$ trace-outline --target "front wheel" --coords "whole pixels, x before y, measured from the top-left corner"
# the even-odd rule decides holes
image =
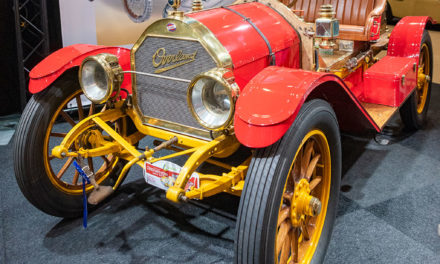
[[[44,212],[55,216],[66,217],[74,217],[80,215],[82,211],[82,179],[72,165],[74,160],[71,156],[60,160],[51,156],[51,149],[60,143],[74,125],[84,118],[95,113],[99,107],[92,104],[86,107],[81,96],[82,92],[78,83],[76,72],[73,70],[66,73],[45,90],[32,97],[24,110],[16,131],[14,147],[14,168],[17,182],[24,196],[36,207]],[[88,158],[84,160],[95,173],[95,178],[98,184],[107,185],[113,185],[122,168],[126,161],[122,160],[116,155],[109,154],[100,157]],[[111,124],[118,131],[122,132],[125,128],[127,123],[120,119]],[[69,149],[74,151],[79,149],[78,139]],[[90,183],[86,188],[87,193],[92,191],[93,187]]]
[[[273,145],[257,151],[250,165],[247,176],[239,208],[237,223],[235,250],[235,263],[321,263],[324,258],[333,228],[337,208],[341,171],[341,149],[339,129],[336,117],[334,112],[328,103],[322,100],[313,100],[304,104],[293,125],[282,139]]]

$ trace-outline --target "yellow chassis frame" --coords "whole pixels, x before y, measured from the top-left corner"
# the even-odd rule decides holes
[[[226,156],[233,153],[240,145],[234,135],[222,135],[210,141],[203,140],[157,128],[144,125],[133,108],[124,106],[124,101],[115,103],[114,108],[95,114],[84,119],[71,129],[60,144],[52,149],[52,156],[61,159],[68,157],[95,157],[112,154],[129,161],[122,170],[112,189],[116,190],[126,175],[130,167],[136,164],[143,168],[146,161],[152,164],[161,160],[165,160],[184,155],[190,155],[181,170],[173,186],[168,189],[166,195],[167,199],[175,202],[184,201],[188,199],[202,199],[222,192],[226,192],[240,196],[244,185],[244,179],[252,156],[246,159],[243,163],[236,167],[211,159],[215,156]],[[160,157],[155,157],[152,155],[160,149],[148,149],[144,152],[139,152],[133,145],[147,135],[152,136],[175,144],[184,149],[172,154]],[[193,188],[185,192],[184,188],[192,174],[203,162],[208,162],[229,171],[220,175],[214,175],[198,173],[200,177],[200,188]],[[87,139],[93,148],[87,149],[81,148],[73,153],[68,151],[69,147],[77,142],[83,133],[98,126],[114,140],[109,142],[104,136],[95,135]],[[139,131],[127,137],[122,136],[106,123],[117,120],[129,116]],[[170,144],[163,144],[164,148]]]

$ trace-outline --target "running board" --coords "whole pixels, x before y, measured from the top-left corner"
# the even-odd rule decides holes
[[[361,102],[362,107],[365,109],[370,116],[380,129],[381,131],[385,125],[391,118],[398,109],[398,107],[393,107],[384,105],[376,104]]]

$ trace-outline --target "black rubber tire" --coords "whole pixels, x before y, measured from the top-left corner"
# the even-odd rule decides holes
[[[61,77],[45,90],[33,96],[32,97],[24,110],[16,130],[14,146],[14,169],[17,182],[24,196],[36,207],[40,210],[48,214],[61,217],[76,217],[81,215],[83,208],[82,195],[74,195],[63,192],[53,185],[45,169],[43,155],[45,134],[51,119],[61,103],[80,88],[76,72],[70,71]],[[123,160],[118,162],[113,170],[102,184],[113,186],[116,178],[122,169],[126,161]]]
[[[432,48],[432,44],[430,36],[427,30],[425,30],[421,42],[421,47],[425,42],[428,46],[430,61],[430,80],[428,85],[428,89],[426,102],[425,107],[420,115],[417,111],[417,100],[416,91],[413,92],[402,106],[400,109],[400,114],[401,118],[406,130],[410,131],[414,131],[423,128],[426,123],[430,100],[431,95],[432,83],[433,65]]]
[[[294,156],[306,134],[313,129],[320,129],[326,136],[330,147],[331,159],[331,187],[327,213],[321,236],[313,258],[313,263],[321,263],[324,259],[333,228],[337,210],[341,172],[341,145],[339,128],[335,113],[328,103],[317,98],[304,104],[295,121],[283,138],[276,143],[266,148],[257,150],[252,160],[247,174],[244,188],[241,198],[237,217],[235,247],[235,263],[274,263],[275,240],[278,212],[285,182]]]

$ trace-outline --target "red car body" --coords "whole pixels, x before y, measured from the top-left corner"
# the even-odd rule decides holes
[[[178,10],[180,0],[170,0],[175,10],[166,18],[152,23],[131,49],[78,44],[59,50],[41,62],[30,74],[30,92],[37,93],[49,89],[31,99],[18,125],[14,158],[17,182],[27,199],[43,212],[64,217],[87,215],[87,203],[95,205],[105,200],[120,186],[130,168],[136,164],[142,168],[146,182],[165,190],[167,200],[183,203],[191,199],[201,200],[222,192],[241,196],[238,212],[234,251],[236,263],[321,263],[324,259],[337,213],[342,173],[342,154],[341,131],[350,133],[381,132],[389,120],[399,111],[403,126],[408,129],[421,129],[426,123],[432,83],[432,42],[424,27],[433,21],[428,17],[405,17],[390,31],[382,22],[387,0],[356,1],[338,0],[283,1],[261,0],[200,11],[200,2],[194,1],[194,12],[186,14]],[[141,151],[140,140],[146,136],[157,138]],[[219,171],[203,170],[205,162],[218,167]],[[183,166],[174,163],[174,158],[188,156]],[[56,122],[63,119],[72,126],[61,129]],[[131,94],[122,101],[118,95],[122,89]],[[66,173],[72,163],[76,166],[76,173]],[[82,94],[90,100],[90,106],[82,103]],[[172,150],[172,154],[156,153],[163,149]],[[76,102],[76,108],[68,108],[69,102]],[[102,164],[96,172],[95,160]],[[75,74],[79,65],[79,81]],[[77,180],[84,176],[82,184]]]
[[[241,91],[237,103],[234,124],[236,136],[243,145],[256,148],[268,146],[281,138],[293,122],[303,103],[312,98],[327,98],[337,113],[341,129],[350,132],[357,132],[369,129],[380,131],[382,127],[378,125],[363,107],[360,102],[381,104],[398,108],[412,92],[417,81],[417,63],[419,59],[420,43],[426,24],[433,21],[428,17],[405,17],[396,26],[390,35],[387,55],[368,69],[361,68],[342,79],[330,73],[301,70],[300,42],[302,36],[275,10],[261,3],[253,2],[229,7],[247,17],[258,27],[269,42],[275,63],[271,66],[272,57],[265,41],[257,31],[245,20],[234,12],[221,8],[188,14],[192,18],[198,20],[208,28],[228,51],[232,59],[234,77]],[[78,44],[61,49],[45,59],[31,71],[29,89],[32,94],[42,91],[68,69],[79,65],[85,57],[100,53],[111,53],[117,55],[123,70],[130,70],[130,49]],[[125,80],[121,87],[131,91],[131,79],[129,74],[125,74]],[[371,38],[377,36],[377,27],[371,27]],[[405,74],[405,84],[400,80]]]

